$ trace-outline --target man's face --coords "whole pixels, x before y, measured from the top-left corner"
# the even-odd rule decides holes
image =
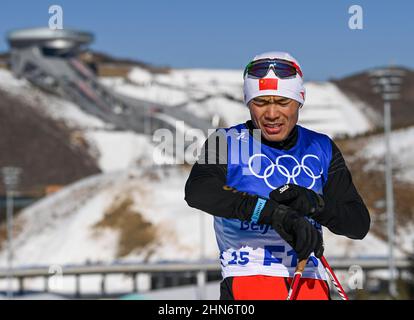
[[[299,102],[288,98],[277,96],[262,96],[252,99],[249,103],[249,107],[252,120],[255,125],[258,129],[261,129],[262,135],[266,140],[277,142],[285,140],[298,121],[299,106]]]

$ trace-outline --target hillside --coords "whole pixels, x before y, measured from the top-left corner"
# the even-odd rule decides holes
[[[387,240],[386,230],[385,195],[384,162],[385,143],[383,133],[373,135],[363,136],[349,140],[341,140],[337,142],[345,156],[346,161],[352,173],[353,179],[356,186],[368,207],[372,218],[371,232],[383,240]],[[414,252],[414,223],[414,199],[412,196],[414,193],[414,169],[412,160],[414,156],[412,145],[414,141],[414,126],[399,129],[392,132],[391,138],[392,163],[396,226],[398,247],[406,253]]]
[[[373,92],[371,81],[369,77],[369,72],[365,71],[341,79],[333,80],[336,85],[351,98],[355,98],[370,106],[377,114],[382,116],[383,112],[383,103],[380,95]],[[414,110],[412,107],[414,104],[414,71],[403,67],[393,67],[397,70],[401,70],[405,72],[401,88],[401,99],[392,102],[392,123],[394,128],[399,128],[413,125],[414,121]],[[374,121],[379,118],[371,114],[370,118]],[[382,122],[380,120],[377,125],[382,126]]]
[[[51,184],[60,185],[68,184],[88,175],[99,173],[100,170],[95,161],[88,153],[88,146],[85,140],[80,137],[76,138],[62,122],[55,122],[29,105],[0,89],[0,167],[11,165],[21,167],[24,172],[20,186],[20,190],[24,192],[42,194],[44,186]],[[0,193],[4,194],[4,186],[0,183]]]

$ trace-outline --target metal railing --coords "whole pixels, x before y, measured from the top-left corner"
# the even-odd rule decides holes
[[[208,280],[209,276],[217,279],[221,277],[221,271],[220,264],[215,262],[209,262],[205,263],[169,263],[147,264],[124,264],[102,265],[63,266],[60,274],[64,277],[69,276],[76,276],[74,296],[81,297],[81,290],[80,277],[90,275],[101,275],[101,296],[107,296],[106,283],[106,275],[123,274],[131,277],[132,285],[132,292],[140,292],[136,282],[138,274],[147,274],[151,279],[151,289],[168,287],[164,280],[167,278],[173,279],[169,286],[177,286],[184,283],[182,279],[195,283],[201,289]],[[347,270],[352,266],[357,265],[367,272],[375,270],[388,269],[388,261],[385,256],[384,258],[361,259],[332,259],[330,262],[333,269],[340,270]],[[20,293],[25,293],[24,282],[26,278],[44,277],[44,292],[49,292],[48,279],[54,275],[50,267],[34,267],[30,268],[13,269],[13,278],[18,280],[18,289]],[[409,269],[412,265],[408,259],[396,259],[395,264],[396,268],[400,271]],[[7,277],[7,270],[0,270],[0,279]]]

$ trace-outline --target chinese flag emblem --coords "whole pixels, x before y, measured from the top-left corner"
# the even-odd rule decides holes
[[[277,90],[278,83],[278,79],[272,78],[264,78],[259,80],[259,90]]]

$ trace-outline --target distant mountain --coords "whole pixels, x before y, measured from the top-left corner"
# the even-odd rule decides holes
[[[79,54],[78,58],[96,72],[100,76],[124,76],[134,67],[140,67],[152,73],[168,73],[171,69],[166,66],[156,66],[139,60],[118,58],[112,56],[101,52],[93,51],[88,50]]]
[[[356,98],[364,102],[378,114],[382,116],[383,112],[383,102],[379,94],[374,93],[372,87],[369,76],[369,70],[368,70],[340,79],[332,80],[339,88],[349,96]],[[414,124],[414,71],[404,67],[396,67],[393,69],[402,70],[405,72],[401,89],[401,99],[392,102],[392,123],[394,128],[399,128],[408,126]],[[382,122],[377,124],[382,127]]]

